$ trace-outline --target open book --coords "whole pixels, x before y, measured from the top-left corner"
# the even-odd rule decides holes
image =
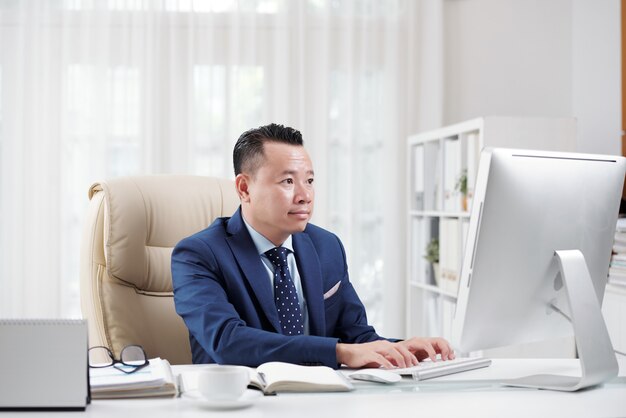
[[[353,389],[352,384],[340,373],[326,366],[303,366],[280,362],[268,362],[259,366],[256,370],[252,369],[251,378],[251,385],[257,387],[267,394],[279,392],[328,392],[349,391]]]
[[[266,394],[273,394],[279,392],[336,392],[353,390],[353,385],[340,373],[327,366],[304,366],[281,362],[270,362],[260,365],[257,369],[249,368],[250,376],[250,385],[262,391]],[[181,379],[183,387],[182,391],[189,391],[197,389],[197,379],[201,370],[190,372],[184,372]]]
[[[177,386],[172,374],[171,368],[169,362],[160,358],[149,359],[150,364],[134,373],[127,374],[113,367],[97,368],[90,368],[90,377],[91,395],[93,399],[131,398],[138,397],[173,396],[177,395]]]

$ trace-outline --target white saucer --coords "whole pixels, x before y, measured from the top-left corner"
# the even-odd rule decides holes
[[[263,393],[257,390],[247,389],[240,398],[233,400],[209,400],[205,398],[196,390],[189,391],[182,394],[183,398],[190,400],[204,408],[216,410],[223,410],[240,409],[248,407],[252,405],[254,401],[263,396]]]

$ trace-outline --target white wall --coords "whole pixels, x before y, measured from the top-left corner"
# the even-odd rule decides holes
[[[556,117],[561,116],[573,116],[578,118],[578,150],[586,152],[620,154],[620,122],[621,108],[619,0],[445,0],[444,5],[444,62],[445,74],[443,116],[445,125],[479,116],[495,115]]]
[[[572,90],[572,114],[578,117],[578,148],[584,152],[615,154],[621,154],[621,77],[620,4],[619,0],[573,0],[573,8],[572,19],[573,23]]]

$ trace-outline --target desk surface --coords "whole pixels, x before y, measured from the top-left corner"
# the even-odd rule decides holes
[[[347,393],[330,393],[282,394],[258,398],[250,408],[233,411],[211,411],[204,409],[197,403],[184,397],[174,398],[116,400],[94,400],[85,413],[45,413],[54,416],[116,417],[120,416],[179,417],[222,416],[237,417],[266,417],[270,418],[291,417],[301,418],[340,417],[376,417],[447,416],[535,416],[560,417],[626,416],[626,359],[620,359],[620,377],[599,387],[572,393],[502,387],[497,383],[498,379],[519,377],[536,373],[555,373],[573,375],[580,374],[577,360],[565,359],[536,360],[494,359],[491,367],[423,382],[415,382],[407,377],[393,386],[367,382],[355,382],[355,391]],[[197,371],[201,366],[174,366],[174,373]],[[42,416],[36,413],[19,413],[19,417]]]

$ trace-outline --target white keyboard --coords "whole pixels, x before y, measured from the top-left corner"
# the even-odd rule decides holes
[[[389,369],[387,370],[402,375],[412,376],[416,380],[424,380],[447,375],[489,366],[492,363],[490,359],[479,357],[471,358],[457,358],[453,360],[449,360],[443,361],[439,360],[434,362],[429,360],[422,361],[416,366],[405,368]]]

